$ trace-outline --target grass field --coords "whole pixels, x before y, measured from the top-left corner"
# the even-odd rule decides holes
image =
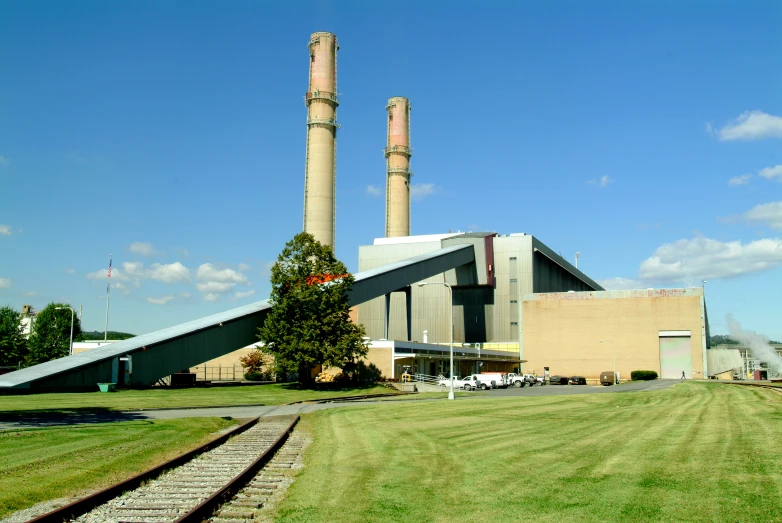
[[[125,410],[151,408],[199,407],[250,404],[276,405],[299,401],[331,397],[384,393],[394,393],[392,389],[379,386],[355,387],[330,387],[307,389],[300,389],[296,384],[269,384],[258,386],[171,389],[123,390],[111,393],[92,392],[86,393],[37,394],[10,396],[0,396],[0,414],[4,412],[35,411],[65,411],[77,409],[100,409]]]
[[[186,418],[176,420],[135,422],[0,432],[0,517],[34,505],[39,502],[83,493],[86,489],[97,490],[132,476],[176,456],[209,440],[212,433],[237,424],[236,420],[229,421],[221,418]]]
[[[410,402],[322,411],[305,417],[301,423],[314,434],[314,442],[307,452],[306,465],[278,511],[278,520],[310,522],[427,521],[780,521],[779,500],[782,493],[782,395],[772,390],[690,382],[651,392],[536,397],[478,398],[467,401]]]

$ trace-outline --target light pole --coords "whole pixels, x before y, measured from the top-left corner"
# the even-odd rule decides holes
[[[618,380],[617,381],[616,366],[616,354],[615,343],[611,340],[600,340],[601,343],[608,342],[612,343],[613,353],[613,378],[614,384],[617,384]]]
[[[453,348],[453,297],[452,288],[447,282],[421,282],[417,285],[421,287],[432,284],[439,285],[443,285],[448,288],[450,300],[450,380],[449,378],[450,386],[448,397],[449,400],[455,400],[454,387],[454,371]]]
[[[69,356],[72,355],[73,345],[73,330],[74,316],[75,310],[70,307],[56,307],[55,310],[69,309],[70,310],[72,314],[71,321],[70,338],[69,351]]]

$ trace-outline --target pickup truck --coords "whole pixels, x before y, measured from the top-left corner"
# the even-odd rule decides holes
[[[514,386],[518,388],[523,387],[528,385],[533,386],[536,382],[535,377],[529,374],[523,374],[509,373],[507,378],[507,382],[508,386]]]

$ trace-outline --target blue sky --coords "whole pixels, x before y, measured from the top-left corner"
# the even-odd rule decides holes
[[[386,102],[390,96],[410,97],[414,177],[413,234],[466,230],[531,233],[568,258],[580,251],[580,269],[611,288],[677,287],[706,284],[713,333],[727,333],[724,316],[731,312],[745,328],[782,340],[779,295],[782,283],[782,18],[781,2],[447,2],[208,2],[29,2],[0,0],[0,303],[16,306],[62,300],[84,307],[83,328],[103,330],[108,254],[114,255],[110,329],[144,333],[268,297],[268,268],[285,242],[301,229],[309,34],[318,31],[333,31],[340,41],[337,179],[337,255],[356,271],[358,247],[383,234]]]

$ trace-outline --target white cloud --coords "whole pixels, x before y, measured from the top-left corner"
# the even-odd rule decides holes
[[[200,292],[209,293],[225,293],[231,291],[235,287],[236,283],[224,282],[211,281],[209,282],[201,282],[197,283],[196,287]]]
[[[112,284],[112,288],[119,289],[126,289],[127,287],[123,284],[120,282],[113,282]]]
[[[39,294],[37,291],[27,291],[23,293],[22,292],[22,296],[27,297],[31,297],[35,296]]]
[[[64,268],[64,273],[69,274],[73,274],[75,273],[75,269],[73,268],[66,268],[65,270]]]
[[[776,229],[782,229],[782,201],[777,201],[758,205],[741,215],[747,222],[765,224]]]
[[[598,282],[605,290],[620,290],[641,289],[649,287],[638,280],[636,280],[620,277],[608,278],[610,279],[599,280]]]
[[[592,179],[587,182],[591,185],[593,185],[603,187],[607,186],[614,181],[608,175],[604,175],[598,179]]]
[[[145,279],[149,279],[169,284],[180,283],[187,283],[191,282],[191,278],[190,271],[179,262],[168,264],[153,263],[149,268],[145,268],[143,262],[123,262],[122,266],[125,273],[120,273],[116,269],[112,269],[112,279],[114,279],[116,273],[120,275],[118,279],[126,280],[131,279],[136,280],[132,283],[138,288],[140,285],[140,280]],[[105,276],[105,271],[97,271],[98,273],[103,272]],[[92,276],[88,274],[88,279]]]
[[[172,295],[166,295],[168,296],[158,297],[160,298],[148,297],[147,296],[146,301],[152,304],[164,305],[176,298]]]
[[[159,254],[160,253],[151,243],[143,242],[134,242],[129,246],[129,250],[131,253],[147,257],[151,257]]]
[[[12,233],[12,229],[10,225],[8,225],[0,224],[0,235],[11,235]]]
[[[782,183],[782,164],[772,167],[768,167],[761,169],[758,173],[759,176],[766,178],[770,180],[776,180]]]
[[[180,263],[176,262],[169,264],[164,264],[154,263],[149,268],[145,268],[143,263],[139,262],[123,262],[121,271],[119,268],[112,268],[112,273],[111,278],[112,282],[130,282],[134,288],[141,288],[141,281],[145,279],[153,280],[168,284],[183,283],[191,283],[191,278],[190,271]],[[87,274],[87,279],[107,280],[107,269],[101,269]]]
[[[256,291],[254,290],[247,290],[249,291],[241,292],[236,292],[235,297],[236,299],[240,299],[248,297],[254,295]]]
[[[424,183],[420,184],[411,184],[410,189],[410,195],[412,199],[417,200],[421,200],[436,193],[439,188],[431,183]]]
[[[239,272],[229,268],[219,269],[214,266],[210,263],[206,263],[199,266],[197,270],[197,279],[204,282],[209,281],[225,282],[244,283],[247,281],[247,277]]]
[[[366,194],[373,197],[377,197],[381,195],[382,194],[382,190],[378,187],[373,185],[368,185],[366,188]]]
[[[0,278],[0,289],[4,288],[8,288],[12,285],[12,280],[8,278]]]
[[[150,268],[145,271],[144,276],[147,278],[169,284],[178,283],[189,283],[191,280],[191,276],[189,270],[179,262],[175,262],[170,264],[162,264],[156,263],[151,265]]]
[[[184,298],[189,298],[191,297],[191,293],[189,292],[182,292],[181,291],[180,296]]]
[[[0,156],[0,169],[9,165],[9,162],[2,156]]]
[[[238,265],[238,269],[243,272],[245,272],[251,269],[251,267],[249,264],[241,263],[239,264]]]
[[[123,262],[122,266],[128,276],[138,278],[142,278],[144,274],[143,266],[143,262]]]
[[[772,269],[782,264],[782,239],[763,239],[744,244],[739,241],[725,242],[703,237],[690,239],[683,239],[660,247],[647,259],[640,264],[639,275],[642,281],[652,281],[665,283],[690,282],[713,278],[728,278]]]
[[[210,263],[206,263],[199,266],[196,272],[196,277],[198,281],[196,288],[203,293],[205,301],[216,301],[223,294],[233,291],[237,284],[250,285],[246,275],[240,272],[230,268],[219,268]],[[238,266],[240,270],[247,270],[251,267],[243,263]]]
[[[732,178],[728,181],[728,186],[737,186],[749,184],[749,180],[751,179],[751,174],[744,174],[746,175],[736,176]]]
[[[773,137],[779,138],[782,137],[782,117],[771,115],[758,110],[744,112],[734,120],[715,132],[721,141],[743,140],[755,140]],[[707,131],[714,132],[709,123],[707,126]]]

